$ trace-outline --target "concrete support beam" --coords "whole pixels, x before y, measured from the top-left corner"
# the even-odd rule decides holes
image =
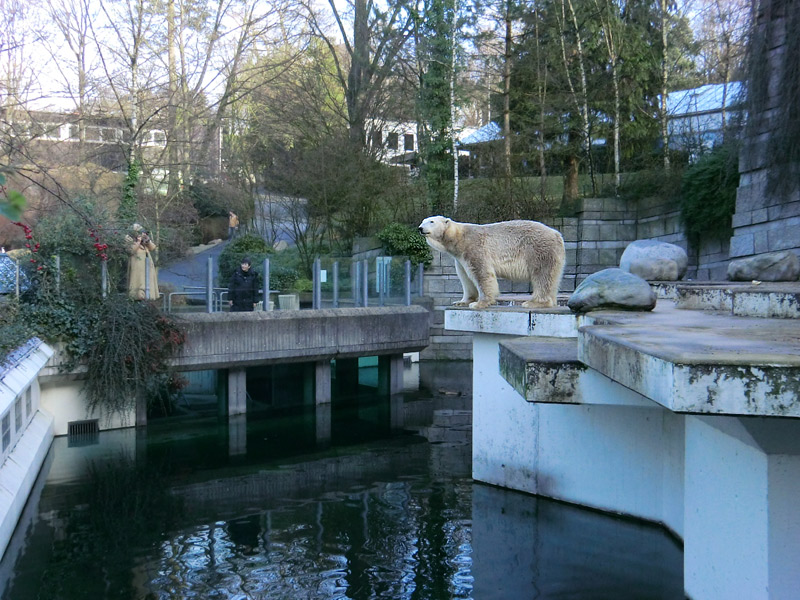
[[[314,393],[315,405],[326,404],[331,402],[331,364],[330,360],[322,360],[314,363]]]
[[[707,600],[746,598],[754,600],[789,600],[795,598],[800,587],[800,574],[796,562],[800,552],[800,510],[797,505],[800,489],[800,424],[792,420],[762,419],[742,419],[734,417],[686,417],[686,434],[684,567],[686,592],[689,597]]]
[[[147,399],[144,393],[139,393],[135,400],[135,425],[138,427],[143,427],[147,425]]]
[[[319,447],[327,446],[330,442],[331,438],[331,403],[318,404],[315,408],[315,438]]]
[[[228,416],[245,414],[247,409],[246,402],[247,397],[246,384],[246,369],[242,368],[233,368],[228,370]]]
[[[380,393],[393,395],[403,391],[403,354],[388,355],[380,356],[378,362],[378,388]]]
[[[239,414],[237,415],[231,415],[228,420],[229,456],[243,455],[247,453],[247,414]]]

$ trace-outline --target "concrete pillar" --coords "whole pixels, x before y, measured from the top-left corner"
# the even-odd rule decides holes
[[[331,402],[331,364],[330,360],[317,361],[314,365],[314,375],[315,405],[325,404]]]
[[[331,402],[316,405],[315,410],[315,417],[316,439],[318,447],[325,447],[330,443],[331,437]]]
[[[147,399],[145,393],[138,393],[135,402],[135,411],[136,427],[142,427],[147,425]]]
[[[228,416],[237,415],[246,413],[246,400],[247,396],[246,387],[246,368],[232,368],[228,370]]]
[[[380,393],[393,395],[403,391],[403,354],[388,355],[380,356],[378,363],[378,388]]]
[[[800,423],[792,419],[716,417],[687,417],[686,437],[684,564],[685,590],[689,597],[704,600],[720,600],[745,597],[751,600],[789,600],[795,598],[800,587],[800,571],[797,567],[797,558],[800,554],[800,460]]]
[[[390,396],[389,405],[390,431],[398,431],[404,429],[404,417],[405,413],[404,406],[404,398],[402,394],[394,394]]]
[[[247,414],[239,414],[237,415],[232,415],[228,418],[229,438],[229,456],[244,455],[247,451]]]

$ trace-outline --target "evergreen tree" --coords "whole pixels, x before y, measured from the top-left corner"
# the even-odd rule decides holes
[[[454,77],[454,25],[456,17],[455,0],[427,0],[417,22],[418,32],[418,62],[421,67],[418,109],[420,119],[419,142],[423,175],[426,183],[431,210],[437,214],[449,213],[453,208],[452,187],[454,169],[453,144],[453,127],[451,105],[451,87]]]

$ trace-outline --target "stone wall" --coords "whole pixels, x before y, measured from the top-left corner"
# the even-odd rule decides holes
[[[770,193],[767,185],[770,172],[768,144],[773,133],[782,126],[776,110],[785,101],[779,96],[781,87],[779,79],[783,70],[784,55],[787,46],[786,17],[776,1],[771,11],[765,10],[759,16],[759,26],[772,33],[768,46],[770,50],[766,67],[770,70],[770,90],[769,109],[761,113],[750,115],[750,122],[753,129],[745,140],[739,156],[740,184],[737,192],[736,209],[733,219],[734,232],[730,247],[730,258],[740,258],[775,251],[792,250],[800,254],[800,183],[796,182],[792,191],[783,195]],[[766,22],[768,18],[772,19],[771,23]]]

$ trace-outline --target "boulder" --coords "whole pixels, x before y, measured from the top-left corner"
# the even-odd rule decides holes
[[[656,294],[645,280],[638,276],[618,268],[610,268],[592,274],[581,283],[568,300],[568,306],[572,312],[581,313],[597,309],[617,309],[647,311],[652,310],[656,304]]]
[[[678,281],[685,275],[688,264],[688,257],[686,251],[679,246],[665,242],[654,240],[637,240],[628,245],[622,255],[619,266],[623,270],[639,276],[648,281]]]
[[[800,276],[800,260],[794,252],[788,250],[763,254],[746,258],[733,260],[728,264],[727,277],[729,281],[796,281]]]

